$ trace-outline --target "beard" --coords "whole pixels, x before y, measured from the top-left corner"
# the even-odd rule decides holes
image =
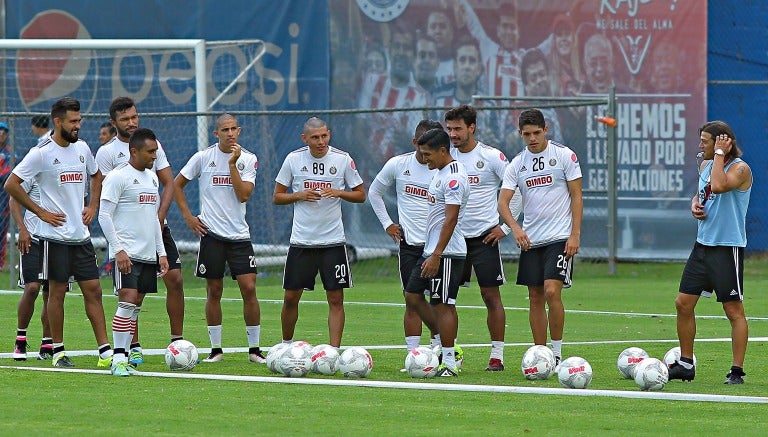
[[[116,127],[116,130],[119,137],[124,138],[130,138],[131,134],[126,130],[124,130],[118,127]]]
[[[61,137],[66,141],[70,143],[74,143],[78,141],[78,134],[75,130],[69,131],[62,129],[61,133]]]

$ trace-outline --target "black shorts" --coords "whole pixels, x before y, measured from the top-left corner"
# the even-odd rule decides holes
[[[573,262],[573,257],[566,259],[565,248],[566,241],[559,241],[520,252],[519,265],[517,279],[517,285],[534,286],[543,286],[545,280],[559,280],[563,282],[563,288],[569,288],[572,284]]]
[[[208,234],[201,237],[196,266],[195,276],[203,278],[216,279],[222,279],[225,275],[225,263],[229,266],[232,279],[236,279],[237,275],[256,274],[257,270],[253,247],[249,241],[228,241],[219,239]]]
[[[319,271],[323,286],[326,291],[347,288],[351,288],[353,284],[345,245],[314,248],[294,246],[289,247],[284,271],[283,288],[287,290],[314,290],[315,279]]]
[[[684,268],[680,283],[679,291],[684,294],[697,295],[710,298],[714,290],[718,302],[743,301],[743,260],[744,248],[729,246],[706,246],[696,242]]]
[[[404,290],[406,285],[407,285],[412,271],[419,261],[423,256],[424,246],[417,246],[408,244],[402,239],[399,246],[398,261],[401,283],[401,289]]]
[[[461,280],[462,285],[467,286],[470,284],[473,267],[479,287],[497,287],[506,283],[501,256],[498,244],[492,245],[484,243],[483,240],[491,230],[489,230],[480,236],[465,239],[467,246],[467,256],[464,265]]]
[[[421,275],[422,264],[427,258],[421,257],[418,262],[411,272],[405,291],[409,293],[426,294],[425,290],[429,291],[430,300],[430,304],[434,305],[439,304],[446,304],[455,305],[458,294],[458,290],[461,283],[461,276],[465,263],[465,258],[442,257],[438,271],[435,277],[431,278],[423,278]]]
[[[126,289],[134,289],[143,294],[153,293],[157,293],[158,265],[140,261],[132,260],[131,272],[127,274],[120,273],[113,260],[113,281],[115,290]]]
[[[167,255],[167,259],[169,264],[169,270],[181,269],[181,263],[180,254],[177,247],[170,230],[169,226],[164,225],[162,231],[163,244]]]
[[[19,264],[19,273],[18,286],[24,288],[29,283],[37,283],[42,285],[42,291],[47,292],[48,290],[48,281],[40,279],[40,271],[41,261],[40,263],[41,246],[39,242],[35,240],[32,240],[29,252],[25,254],[20,253]]]
[[[71,276],[74,281],[82,281],[95,279],[99,279],[99,269],[94,249],[90,240],[86,243],[69,245],[47,240],[40,240],[41,246],[41,257],[40,264],[41,279],[59,282],[68,282]]]

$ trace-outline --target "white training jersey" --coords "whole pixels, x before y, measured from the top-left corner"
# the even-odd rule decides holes
[[[280,184],[287,187],[293,192],[312,190],[319,191],[325,188],[343,189],[357,187],[363,183],[353,160],[348,153],[330,146],[327,152],[322,158],[316,158],[311,155],[309,147],[305,146],[288,154],[275,180]],[[342,219],[341,198],[323,198],[316,202],[300,201],[294,203],[294,215],[290,241],[291,245],[315,247],[340,245],[346,242]]]
[[[430,184],[428,197],[429,207],[426,226],[426,242],[423,255],[428,258],[434,251],[437,245],[441,231],[445,222],[446,214],[446,205],[460,205],[459,215],[456,227],[443,253],[444,256],[457,256],[462,257],[466,256],[467,250],[465,238],[460,228],[465,216],[465,211],[470,195],[470,189],[467,174],[462,164],[457,161],[453,161],[436,172]]]
[[[498,205],[498,192],[508,161],[502,151],[479,142],[471,151],[464,153],[452,146],[450,151],[452,156],[463,165],[468,176],[470,188],[470,194],[463,220],[460,224],[462,231],[466,238],[477,237],[499,224]]]
[[[513,158],[505,172],[502,188],[522,193],[524,218],[522,226],[534,247],[568,239],[572,228],[571,198],[566,182],[580,179],[582,175],[579,162],[575,153],[568,147],[550,140],[542,153],[534,154],[526,148]]]
[[[250,241],[249,225],[246,221],[246,202],[239,202],[233,186],[229,166],[230,153],[223,153],[217,143],[204,150],[195,153],[181,170],[180,174],[190,181],[199,178],[199,186],[201,201],[201,211],[199,217],[213,235],[220,239],[234,241]],[[237,170],[242,180],[255,185],[258,162],[256,155],[243,148],[241,155],[237,160],[236,165]]]
[[[63,147],[49,138],[31,149],[19,165],[14,168],[13,173],[23,180],[35,180],[40,187],[40,207],[48,211],[65,214],[67,218],[63,225],[56,227],[41,221],[37,227],[37,235],[42,238],[65,244],[77,244],[89,241],[90,237],[89,228],[82,223],[82,214],[88,178],[97,172],[98,168],[88,145],[82,139]]]
[[[397,199],[397,205],[399,221],[405,241],[409,245],[420,246],[424,245],[426,240],[426,222],[428,207],[427,198],[430,183],[436,171],[429,169],[427,165],[418,162],[415,151],[393,157],[387,161],[376,177],[369,193],[369,198],[384,229],[394,223],[387,212],[382,198],[379,209],[374,204],[376,199],[381,199],[381,194],[374,192],[374,184],[380,184],[385,187],[389,187],[395,184]]]
[[[116,136],[100,147],[96,153],[96,161],[103,175],[105,176],[119,165],[130,160],[129,144],[121,140]],[[170,165],[161,143],[158,140],[158,149],[156,155],[156,159],[152,169],[155,173],[159,170],[169,167]]]
[[[148,232],[159,226],[157,219],[157,211],[159,206],[158,181],[156,174],[149,170],[139,171],[126,162],[113,169],[103,181],[101,200],[111,202],[117,205],[112,217],[119,244],[109,243],[109,258],[114,259],[118,249],[125,250],[131,259],[153,264],[156,264],[158,243],[162,247],[162,241],[158,242],[153,238],[147,238]],[[150,234],[154,237],[156,233]]]
[[[26,209],[23,217],[24,225],[30,233],[33,241],[38,241],[36,235],[37,227],[40,222],[39,217],[35,214]],[[29,196],[34,203],[40,205],[40,190],[38,185],[33,178],[29,180],[24,180],[21,184],[21,186]]]

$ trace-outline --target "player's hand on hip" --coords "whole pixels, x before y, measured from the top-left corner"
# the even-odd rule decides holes
[[[38,217],[43,221],[50,224],[55,227],[62,226],[66,221],[66,215],[62,213],[54,213],[49,211],[45,211]]]

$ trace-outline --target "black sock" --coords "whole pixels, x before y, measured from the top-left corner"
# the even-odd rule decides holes
[[[114,355],[120,355],[127,356],[126,350],[123,348],[115,348],[113,352],[114,352]]]
[[[215,347],[217,348],[212,348],[211,353],[211,355],[223,354],[223,349],[219,347]]]
[[[685,363],[693,365],[694,363],[692,358],[685,357],[681,356],[680,359],[681,362],[685,362]]]
[[[184,339],[183,336],[172,336],[170,341],[171,343],[178,340],[182,340]]]
[[[261,347],[249,347],[249,354],[260,353],[261,353],[260,348]]]
[[[106,344],[98,349],[100,355],[103,354],[111,349],[110,345],[108,344]]]
[[[742,367],[736,366],[732,366],[730,371],[733,374],[741,376],[745,376],[746,375],[744,372]]]
[[[17,337],[26,337],[26,329],[17,329]]]
[[[131,343],[130,345],[130,349],[142,348],[139,342],[135,342],[137,343]]]
[[[56,353],[64,352],[65,349],[63,345],[62,346],[58,346],[53,348],[53,354],[58,354]]]

